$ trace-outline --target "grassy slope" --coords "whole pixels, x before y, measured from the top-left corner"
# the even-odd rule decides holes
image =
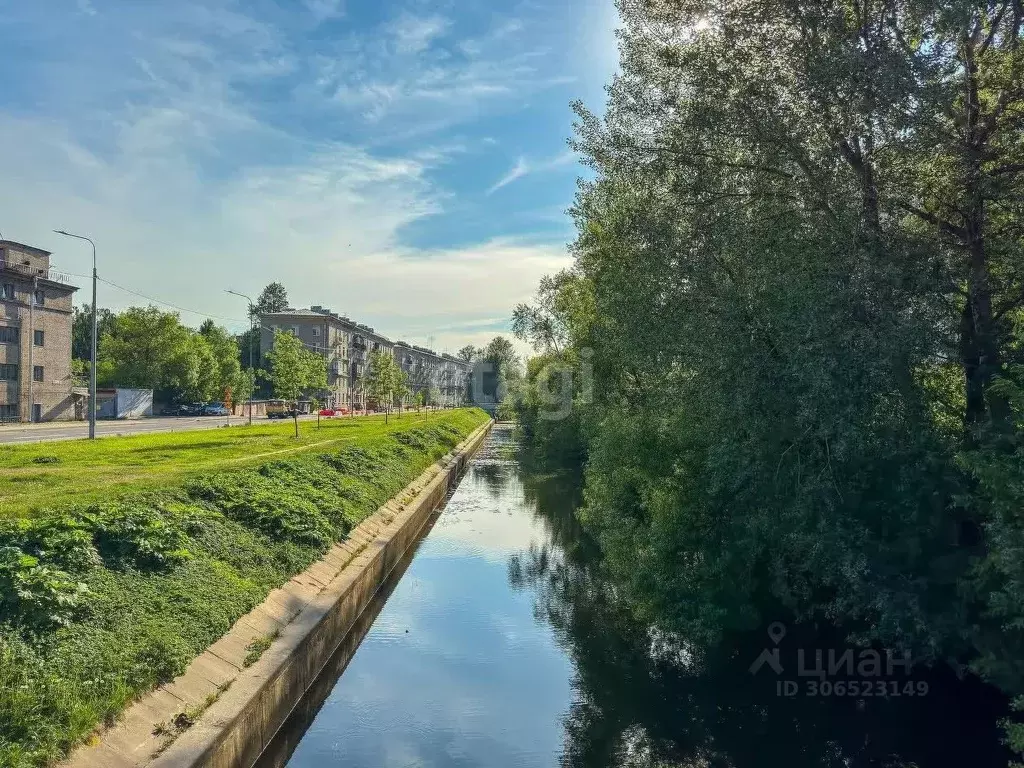
[[[241,424],[221,429],[102,438],[96,441],[81,440],[49,443],[0,445],[0,515],[37,515],[70,502],[84,502],[109,498],[110,494],[129,492],[171,484],[186,474],[256,463],[308,449],[334,450],[339,443],[358,445],[386,434],[408,428],[412,422],[426,423],[444,414],[410,412],[399,418],[392,416],[386,427],[383,416],[322,419],[320,428],[313,420],[300,421],[300,439],[295,439],[292,421],[248,427]]]
[[[284,436],[291,426],[162,435],[19,447],[4,452],[0,472],[7,483],[33,466],[44,466],[57,490],[45,495],[28,482],[25,497],[4,498],[4,508],[16,511],[0,527],[0,766],[40,766],[59,758],[102,722],[112,720],[135,696],[174,676],[271,590],[318,558],[326,549],[486,419],[483,411],[465,410],[415,418],[411,414],[384,427],[382,420],[333,421],[319,432],[307,424],[299,441]],[[61,464],[35,465],[34,457],[57,456]],[[77,583],[87,584],[89,594],[78,596]],[[189,437],[206,449],[191,448]]]

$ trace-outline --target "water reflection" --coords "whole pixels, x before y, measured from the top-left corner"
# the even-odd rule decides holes
[[[574,698],[566,718],[562,764],[566,766],[788,766],[914,766],[918,768],[1006,766],[1011,755],[1001,746],[997,721],[1006,714],[1006,699],[974,679],[960,681],[948,670],[916,672],[911,680],[927,682],[930,691],[922,698],[857,699],[850,697],[779,697],[772,674],[752,676],[748,667],[770,643],[764,630],[732,635],[717,647],[696,649],[657,635],[636,621],[601,576],[597,549],[584,535],[572,510],[580,497],[575,478],[523,475],[524,492],[548,532],[547,542],[511,557],[509,567],[511,585],[534,595],[536,613],[549,623],[574,663]],[[789,640],[805,648],[835,648],[841,645],[822,628],[791,627]]]
[[[995,725],[1006,703],[974,681],[957,682],[949,672],[929,675],[931,693],[923,699],[861,702],[851,699],[779,698],[770,677],[749,675],[749,665],[766,646],[764,631],[735,635],[713,649],[686,648],[637,622],[601,574],[598,550],[581,529],[574,512],[581,498],[578,477],[540,475],[522,468],[513,458],[510,431],[498,428],[475,460],[389,598],[347,667],[339,663],[317,689],[264,764],[309,768],[325,766],[553,766],[600,768],[616,766],[858,767],[1001,768],[1007,763]],[[787,642],[825,643],[812,628],[791,627]]]
[[[339,680],[327,682],[330,690],[296,747],[288,764],[294,768],[320,768],[324,766],[548,766],[557,764],[562,744],[562,718],[571,695],[571,666],[548,624],[536,621],[531,595],[510,589],[506,573],[509,556],[545,538],[544,524],[527,508],[515,464],[502,450],[509,435],[499,430],[474,461]]]

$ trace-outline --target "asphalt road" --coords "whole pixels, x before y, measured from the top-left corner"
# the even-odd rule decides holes
[[[211,429],[224,426],[227,422],[227,417],[207,416],[209,417],[159,417],[135,421],[97,421],[96,437],[134,434]],[[78,439],[88,437],[88,423],[82,422],[60,423],[53,422],[40,424],[9,425],[0,427],[0,444],[44,442]],[[247,417],[232,416],[230,420],[233,425],[247,424]],[[266,418],[255,418],[254,423],[270,423]]]

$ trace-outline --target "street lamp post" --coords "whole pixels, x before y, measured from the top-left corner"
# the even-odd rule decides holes
[[[253,409],[253,390],[255,386],[255,360],[254,349],[256,338],[256,334],[251,332],[255,329],[255,316],[253,300],[248,296],[235,291],[226,289],[227,293],[244,298],[248,301],[249,305],[251,341],[250,342],[250,370],[253,375],[249,393],[249,415],[248,422],[250,427],[252,425]]]
[[[93,264],[92,279],[92,320],[90,390],[89,403],[89,439],[95,439],[96,427],[97,381],[97,283],[96,250],[95,244],[90,238],[60,230],[55,230],[55,233],[69,237],[89,242],[92,247]]]

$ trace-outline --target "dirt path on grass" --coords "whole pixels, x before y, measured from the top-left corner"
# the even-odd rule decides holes
[[[355,440],[354,436],[345,437],[316,442],[311,444],[273,451],[255,455],[238,457],[219,462],[215,465],[239,463],[276,455],[298,452],[324,445],[342,442],[347,442]]]

